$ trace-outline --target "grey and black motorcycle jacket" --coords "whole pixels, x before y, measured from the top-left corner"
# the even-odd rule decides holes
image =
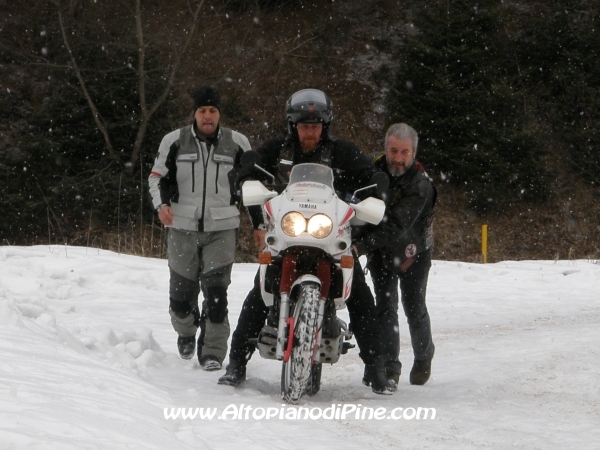
[[[380,154],[373,159],[373,165],[381,171],[385,172],[390,177],[390,184],[385,198],[386,206],[386,215],[379,225],[370,227],[355,242],[360,254],[368,254],[372,257],[382,258],[384,265],[394,271],[405,270],[413,260],[415,256],[431,248],[433,244],[432,224],[435,204],[437,197],[437,191],[432,181],[425,172],[423,166],[416,160],[403,175],[396,177],[389,175],[385,154]]]
[[[154,209],[164,204],[171,206],[174,216],[172,227],[184,230],[211,232],[239,228],[239,211],[236,205],[232,203],[228,174],[239,160],[241,154],[251,148],[249,141],[244,135],[233,130],[220,126],[215,138],[204,141],[196,135],[193,124],[167,134],[163,139],[149,178],[149,187]]]
[[[369,185],[372,177],[377,171],[369,162],[367,158],[355,145],[348,141],[340,139],[335,139],[328,136],[324,138],[314,152],[303,152],[298,141],[288,136],[270,139],[256,149],[262,160],[261,166],[273,175],[278,182],[285,183],[291,169],[295,165],[305,163],[317,163],[326,165],[332,168],[334,175],[334,188],[339,193],[351,193],[361,187]],[[248,207],[252,223],[255,229],[265,222],[261,207]],[[243,178],[244,174],[240,172],[239,176]]]

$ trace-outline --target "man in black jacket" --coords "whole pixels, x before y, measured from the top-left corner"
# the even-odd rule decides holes
[[[288,132],[287,137],[270,139],[256,150],[262,158],[261,165],[282,183],[286,183],[292,167],[297,164],[313,162],[327,165],[333,169],[335,190],[342,193],[352,192],[359,187],[369,185],[376,171],[357,147],[350,142],[331,138],[328,133],[332,115],[332,104],[327,95],[317,89],[304,89],[292,95],[286,105]],[[378,339],[379,329],[374,316],[374,300],[357,258],[355,259],[352,291],[347,303],[352,328],[360,349],[360,355],[372,377],[372,390],[381,394],[392,394],[392,389],[384,374]],[[255,349],[249,340],[257,337],[265,323],[269,312],[262,299],[258,273],[254,286],[244,301],[236,329],[233,333],[226,374],[219,379],[218,384],[236,386],[245,380],[247,363]],[[254,228],[254,240],[258,247],[263,248],[266,231],[262,208],[250,206],[249,211]],[[248,175],[241,170],[237,177],[238,181]]]
[[[437,192],[431,180],[425,172],[423,167],[416,159],[418,136],[415,130],[406,124],[393,124],[386,133],[384,153],[375,157],[372,162],[375,168],[388,174],[390,183],[386,197],[386,216],[381,223],[358,239],[355,243],[359,253],[368,255],[369,261],[367,266],[371,273],[376,295],[378,320],[382,325],[386,358],[385,369],[386,375],[393,385],[398,383],[401,369],[399,358],[398,295],[398,282],[400,282],[401,300],[408,323],[414,355],[414,362],[410,375],[411,384],[424,385],[431,375],[431,364],[435,348],[432,340],[430,320],[425,301],[428,276],[431,265],[431,249],[433,244],[432,223]]]

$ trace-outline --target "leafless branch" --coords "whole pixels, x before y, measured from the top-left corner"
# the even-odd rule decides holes
[[[145,72],[144,68],[145,56],[145,48],[141,16],[140,0],[135,0],[135,11],[136,33],[138,44],[138,76],[139,92],[141,111],[142,118],[147,115],[145,84]]]
[[[95,104],[88,91],[80,69],[76,61],[68,40],[63,20],[62,11],[62,6],[60,0],[57,3],[59,24],[63,41],[71,62],[71,67],[74,71],[78,80],[83,93],[92,112],[93,117],[96,124],[103,136],[110,155],[112,158],[117,159],[114,149],[110,140],[106,126]]]
[[[35,66],[40,66],[47,67],[51,69],[72,69],[72,67],[68,65],[63,65],[48,63],[29,63],[30,65]]]
[[[167,78],[167,81],[162,92],[152,106],[148,109],[146,104],[144,78],[145,74],[143,69],[144,45],[141,21],[141,11],[139,6],[140,0],[136,0],[136,23],[138,43],[140,49],[139,54],[140,61],[138,65],[140,69],[139,73],[141,116],[141,121],[139,126],[130,160],[130,167],[133,167],[137,160],[140,152],[142,143],[146,132],[149,120],[162,104],[169,94],[172,88],[177,71],[178,71],[181,59],[186,52],[193,36],[198,22],[198,17],[204,3],[204,0],[199,1],[196,8],[192,13],[192,24],[181,51],[177,53],[175,61]]]
[[[320,36],[316,35],[304,41],[286,53],[287,54],[291,55],[294,51],[300,48],[308,43],[313,40],[319,37]]]

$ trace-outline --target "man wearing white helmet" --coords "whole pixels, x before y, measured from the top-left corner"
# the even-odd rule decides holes
[[[356,146],[350,142],[332,138],[329,133],[332,118],[333,104],[326,94],[316,89],[304,89],[293,94],[286,104],[287,136],[270,139],[257,149],[262,161],[260,165],[282,183],[286,183],[292,166],[303,163],[318,163],[332,167],[334,174],[334,188],[341,193],[352,192],[361,187],[373,184],[373,177],[377,172]],[[372,391],[381,394],[392,394],[392,389],[383,372],[378,340],[379,328],[374,315],[374,298],[365,280],[364,274],[356,257],[354,267],[352,292],[347,302],[352,329],[360,349],[360,355],[372,377]],[[245,299],[236,328],[233,332],[227,373],[219,379],[219,384],[236,386],[245,380],[247,362],[256,348],[248,340],[257,338],[270,312],[262,299],[257,273],[254,287]],[[261,207],[249,207],[249,212],[253,223],[255,244],[261,249],[264,245],[266,227]],[[235,189],[246,179],[256,175],[242,170],[236,176]]]

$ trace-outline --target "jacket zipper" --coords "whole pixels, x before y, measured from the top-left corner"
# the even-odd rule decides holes
[[[204,231],[205,215],[206,196],[207,174],[207,163],[205,159],[203,150],[201,145],[200,151],[201,150],[202,155],[204,172],[203,183],[203,191],[202,214],[202,230],[200,231]],[[210,160],[210,149],[206,144],[207,152],[207,156]]]
[[[195,192],[195,162],[192,162],[192,193]]]
[[[218,193],[218,182],[219,172],[220,164],[217,164],[216,174],[215,185],[215,189],[217,195]]]

